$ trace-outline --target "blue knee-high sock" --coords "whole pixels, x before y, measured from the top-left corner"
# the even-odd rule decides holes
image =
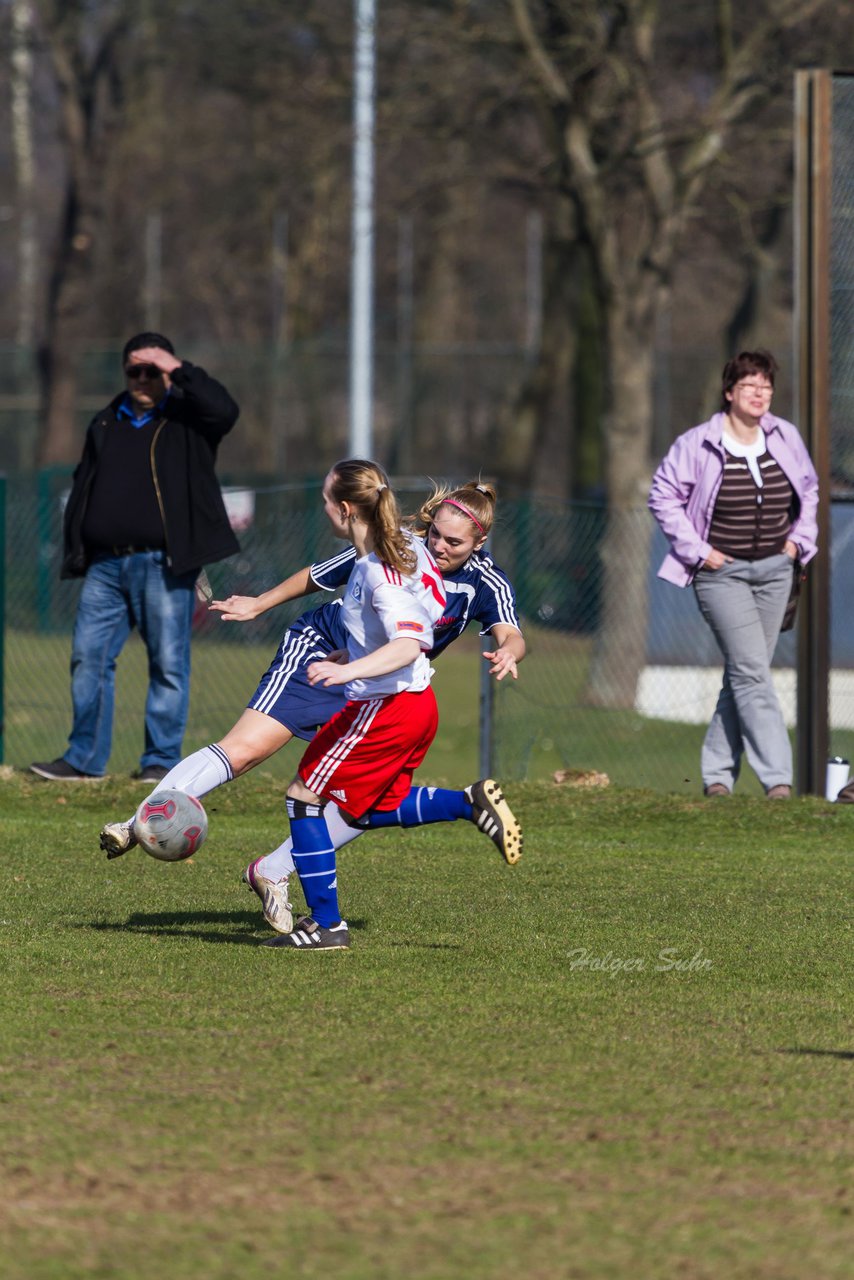
[[[323,812],[324,806],[305,803],[288,798],[287,804],[293,848],[292,855],[310,914],[319,925],[328,927],[339,922],[341,918],[337,895],[336,856]]]
[[[440,822],[445,822],[472,818],[472,805],[463,791],[418,786],[412,787],[398,809],[391,811],[373,811],[364,820],[364,824],[370,829],[398,826],[406,828]]]

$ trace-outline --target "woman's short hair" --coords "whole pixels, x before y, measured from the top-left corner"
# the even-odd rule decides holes
[[[743,351],[727,362],[723,369],[722,378],[721,409],[725,413],[729,408],[727,393],[732,391],[736,384],[751,374],[757,374],[765,378],[773,388],[779,366],[773,355],[763,348],[755,351]]]

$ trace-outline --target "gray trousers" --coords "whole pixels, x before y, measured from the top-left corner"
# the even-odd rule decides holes
[[[701,764],[704,786],[720,782],[732,790],[739,775],[742,756],[744,752],[764,788],[792,783],[792,758],[790,741],[772,679],[770,665],[792,583],[794,561],[783,553],[756,561],[735,560],[716,570],[701,569],[694,578],[694,588],[700,611],[713,632],[724,659],[724,680],[702,749]]]

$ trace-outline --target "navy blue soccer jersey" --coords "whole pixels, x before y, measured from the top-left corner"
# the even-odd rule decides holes
[[[310,742],[317,729],[343,707],[346,701],[343,687],[310,686],[305,671],[310,662],[325,659],[331,651],[347,648],[347,633],[342,620],[341,600],[334,599],[300,616],[286,631],[275,656],[248,705],[279,721],[296,736]],[[434,646],[427,655],[434,658],[462,633],[469,621],[479,622],[482,636],[500,622],[519,629],[513,586],[487,553],[475,552],[455,574],[442,577],[447,598],[446,611],[434,628]],[[356,557],[355,548],[351,547],[330,559],[311,566],[311,579],[322,589],[333,590],[347,582]]]
[[[463,632],[470,621],[479,622],[481,635],[487,634],[496,624],[503,623],[520,630],[513,587],[506,575],[486,552],[476,551],[452,575],[442,576],[447,598],[446,612],[434,628],[435,643],[428,656],[435,657]],[[356,557],[355,547],[350,547],[333,557],[310,567],[311,579],[322,589],[333,590],[346,583]]]

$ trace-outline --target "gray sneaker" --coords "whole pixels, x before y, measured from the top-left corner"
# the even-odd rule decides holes
[[[122,855],[137,845],[138,841],[134,833],[133,820],[125,822],[117,822],[106,824],[100,833],[100,848],[107,853],[107,859],[113,859]]]
[[[288,898],[288,876],[284,877],[278,881],[273,881],[258,872],[257,867],[262,858],[258,858],[247,867],[243,874],[242,879],[258,896],[261,900],[264,918],[273,929],[282,934],[290,934],[294,927],[293,907]]]
[[[308,915],[298,920],[293,931],[274,938],[264,939],[261,945],[273,947],[285,947],[304,950],[326,950],[349,949],[349,931],[346,921],[341,921],[329,927],[322,927]]]
[[[170,771],[169,767],[156,765],[150,765],[141,768],[130,775],[133,780],[150,784],[161,783]]]
[[[90,774],[80,770],[70,764],[63,758],[59,758],[51,762],[32,762],[29,767],[30,771],[40,777],[50,781],[73,782],[91,782],[103,780],[103,775]]]
[[[472,784],[464,790],[473,807],[472,820],[480,830],[489,836],[507,863],[513,865],[519,861],[522,852],[523,838],[521,828],[505,799],[499,783],[491,779],[485,779]]]

